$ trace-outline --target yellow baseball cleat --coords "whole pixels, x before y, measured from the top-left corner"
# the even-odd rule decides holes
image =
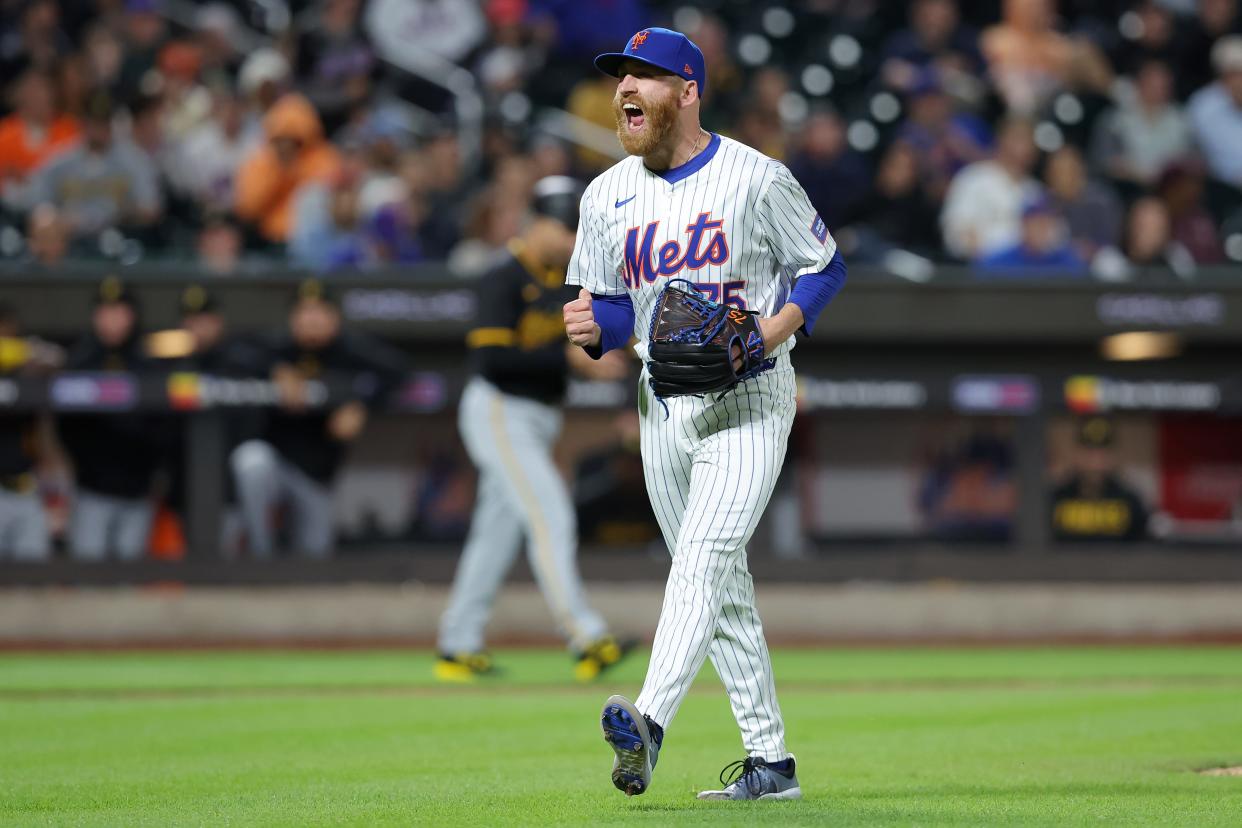
[[[632,640],[618,642],[613,635],[607,635],[590,644],[578,657],[573,670],[575,678],[581,682],[591,682],[606,670],[618,663],[635,647],[636,642]]]
[[[443,682],[456,683],[472,683],[480,677],[491,677],[500,673],[488,653],[479,652],[477,653],[441,654],[434,667],[433,672],[436,679]]]

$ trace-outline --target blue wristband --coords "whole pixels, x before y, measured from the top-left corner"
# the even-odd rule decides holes
[[[635,314],[631,296],[627,293],[617,295],[593,294],[593,311],[595,319],[601,330],[601,340],[598,346],[584,349],[592,358],[597,359],[609,351],[624,347],[634,332]]]
[[[847,269],[841,254],[838,250],[822,272],[805,274],[798,278],[790,294],[788,301],[798,305],[804,316],[803,332],[809,336],[819,315],[842,287],[846,279]]]

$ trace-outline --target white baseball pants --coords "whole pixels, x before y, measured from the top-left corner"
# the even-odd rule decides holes
[[[795,410],[795,379],[788,355],[782,355],[774,368],[736,387],[724,396],[668,398],[668,413],[651,395],[642,374],[641,446],[648,492],[667,544],[672,551],[672,563],[646,678],[635,707],[665,728],[670,724],[704,661],[708,656],[724,684],[748,754],[775,762],[787,758],[783,721],[776,695],[769,654],[756,608],[752,578],[748,572],[745,547],[760,520],[781,470]]]

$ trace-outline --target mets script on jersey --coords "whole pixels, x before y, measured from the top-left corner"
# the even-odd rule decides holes
[[[797,275],[824,270],[836,250],[835,241],[789,170],[777,161],[728,138],[714,136],[703,152],[681,167],[660,174],[647,169],[639,156],[626,158],[594,180],[584,194],[576,249],[568,270],[567,283],[581,285],[593,293],[615,295],[629,292],[634,304],[639,355],[645,359],[647,330],[656,298],[669,278],[685,278],[711,300],[770,317],[785,303]],[[787,352],[792,346],[792,338],[780,346],[774,356]]]

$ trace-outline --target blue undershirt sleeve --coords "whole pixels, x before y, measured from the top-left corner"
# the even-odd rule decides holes
[[[805,274],[798,278],[790,294],[788,301],[798,305],[804,316],[803,333],[810,336],[818,316],[842,287],[846,279],[847,269],[840,252],[836,251],[823,271]]]
[[[605,353],[625,346],[633,334],[635,321],[635,313],[631,297],[628,293],[613,295],[592,293],[594,318],[601,330],[601,340],[598,346],[585,348],[586,353],[594,359],[599,359]]]

